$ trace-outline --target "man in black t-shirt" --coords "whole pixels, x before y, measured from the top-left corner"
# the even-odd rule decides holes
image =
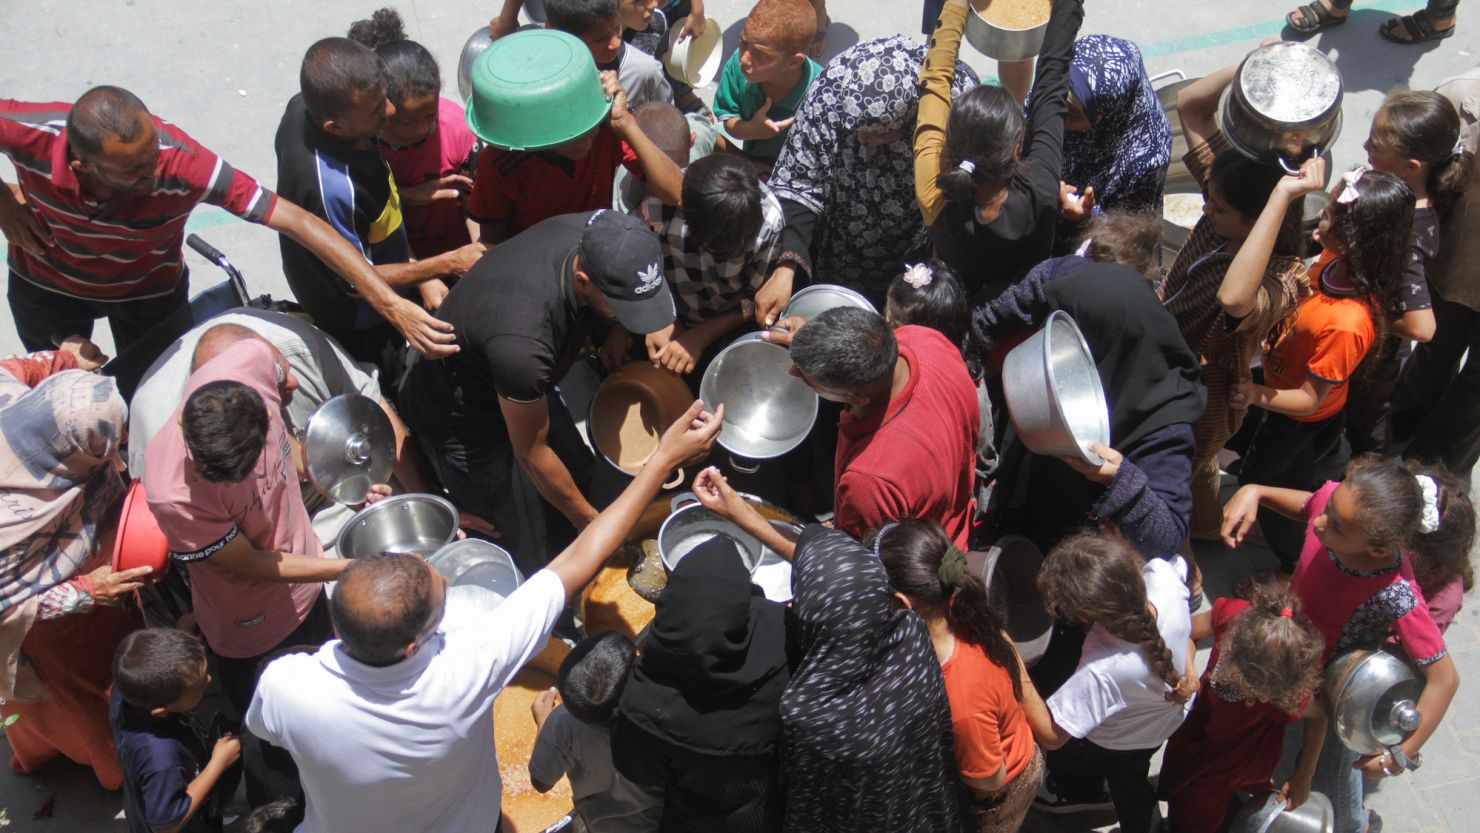
[[[358,360],[377,363],[392,381],[399,375],[401,344],[398,329],[418,351],[434,356],[447,355],[452,337],[444,324],[398,293],[432,277],[463,275],[487,249],[477,242],[429,259],[412,262],[395,184],[376,140],[383,123],[396,111],[388,98],[384,62],[366,46],[344,38],[326,38],[309,47],[300,70],[301,93],[289,101],[275,137],[279,192],[321,218],[362,253],[382,280],[378,286],[353,288],[297,242],[284,237],[281,246],[285,275],[296,298],[313,318],[315,325],[334,336]]]
[[[631,215],[598,209],[595,213],[567,214],[542,221],[492,250],[453,287],[438,311],[439,318],[453,326],[460,352],[441,360],[414,360],[401,387],[401,411],[454,501],[461,508],[490,520],[501,533],[500,544],[511,552],[526,575],[549,561],[543,500],[579,530],[598,514],[580,490],[585,477],[572,472],[590,468],[590,453],[581,442],[569,412],[553,389],[588,345],[594,326],[614,321],[612,344],[628,343],[629,334],[646,335],[674,323],[675,305],[663,275],[661,246],[653,232]]]

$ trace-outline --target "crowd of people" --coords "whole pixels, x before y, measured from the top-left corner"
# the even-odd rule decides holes
[[[276,135],[276,188],[234,168],[121,87],[95,86],[72,103],[0,100],[0,148],[17,172],[0,190],[13,324],[27,354],[0,361],[0,706],[17,773],[61,756],[91,767],[136,833],[220,830],[228,809],[250,832],[507,829],[492,702],[553,635],[579,638],[536,703],[528,783],[542,793],[568,778],[576,831],[1016,831],[1030,813],[1112,808],[1124,832],[1217,833],[1246,801],[1331,799],[1338,833],[1379,833],[1383,820],[1364,806],[1365,784],[1417,768],[1460,683],[1443,638],[1473,584],[1471,479],[1480,442],[1480,295],[1473,262],[1480,233],[1480,69],[1430,90],[1392,90],[1370,122],[1364,166],[1332,172],[1319,154],[1288,170],[1234,149],[1217,116],[1236,65],[1186,84],[1169,116],[1132,41],[1080,31],[1084,0],[1054,0],[1037,60],[1000,64],[1001,83],[983,83],[959,57],[967,0],[926,1],[925,34],[864,40],[823,63],[830,20],[823,0],[758,0],[708,102],[659,58],[711,26],[701,0],[542,0],[541,22],[519,27],[523,0],[506,0],[488,27],[493,46],[537,28],[563,33],[608,106],[585,133],[531,150],[501,147],[489,121],[442,96],[442,69],[389,8],[309,46]],[[598,466],[560,387],[574,367],[649,362],[693,388],[722,349],[751,332],[789,352],[792,373],[824,400],[811,437],[772,465],[780,497],[810,521],[788,537],[730,481],[745,474],[714,448],[730,403],[695,400],[613,500],[592,489]],[[790,602],[771,601],[752,583],[733,538],[716,536],[679,561],[640,637],[574,629],[568,611],[680,469],[698,502],[792,563]],[[334,541],[353,513],[396,492],[445,494],[472,535],[499,540],[528,578],[492,612],[456,603],[439,573],[415,554],[339,558]],[[1064,458],[1032,452],[1007,415],[1000,371],[1011,348],[1066,315],[1085,338],[1108,404],[1109,441]],[[278,231],[291,298],[194,320],[182,247],[190,210],[204,202]],[[1340,651],[1386,646],[1424,680],[1417,727],[1378,755],[1350,751],[1336,730],[1322,672]],[[305,474],[303,429],[318,406],[345,393],[378,402],[394,432],[393,474],[350,505],[326,499]],[[1004,601],[972,555],[1012,539],[1044,553],[1034,588],[1054,627],[1031,657],[1008,634]],[[109,566],[122,512],[139,500],[169,545],[168,573]],[[1279,564],[1215,599],[1198,565],[1222,544],[1267,546]],[[1204,210],[1179,250],[1162,255],[1163,199],[1171,166],[1186,166]],[[784,315],[793,293],[821,281],[846,285],[883,312],[836,307],[806,319]],[[1449,37],[1457,3],[1439,0],[1380,29],[1401,44]],[[121,357],[152,349],[140,378],[114,377],[90,335],[105,317]],[[1350,3],[1315,0],[1287,18],[1297,35],[1343,23]],[[200,703],[215,686],[232,716],[205,727]],[[1173,118],[1189,150],[1172,158]]]

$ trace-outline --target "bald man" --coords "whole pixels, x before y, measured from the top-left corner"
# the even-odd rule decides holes
[[[427,491],[420,455],[398,414],[384,400],[375,367],[357,362],[330,336],[298,317],[269,311],[241,310],[217,316],[186,332],[146,370],[129,407],[128,469],[135,478],[142,477],[145,451],[151,439],[171,418],[181,402],[191,373],[232,343],[248,337],[265,340],[284,360],[292,387],[283,408],[290,435],[304,428],[310,415],[323,403],[342,394],[359,394],[380,402],[395,430],[398,451],[393,476],[406,491]],[[303,484],[303,497],[316,533],[327,553],[331,553],[336,537],[353,512],[324,498],[309,484]]]
[[[8,299],[17,330],[27,351],[51,349],[70,335],[90,336],[95,320],[106,317],[120,351],[189,300],[188,274],[181,252],[189,213],[202,202],[218,206],[249,222],[263,224],[296,242],[350,283],[365,301],[406,336],[415,348],[435,357],[453,352],[451,328],[394,292],[356,249],[325,223],[232,167],[174,125],[153,116],[135,95],[118,87],[100,86],[87,91],[75,104],[0,99],[0,150],[16,167],[18,184],[0,183],[0,231],[9,243]]]
[[[342,573],[329,608],[337,637],[312,654],[295,654],[273,661],[263,672],[244,722],[252,733],[293,753],[307,798],[301,833],[345,831],[485,831],[497,828],[501,804],[501,775],[493,737],[493,700],[524,663],[544,647],[559,614],[620,545],[674,468],[705,455],[716,440],[724,412],[704,414],[698,401],[662,437],[654,455],[613,504],[594,519],[565,551],[539,570],[492,612],[449,601],[443,580],[419,558],[394,554],[353,560]]]

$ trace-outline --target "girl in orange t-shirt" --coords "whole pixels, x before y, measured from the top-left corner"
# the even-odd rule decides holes
[[[1240,474],[1240,482],[1308,490],[1313,484],[1316,440],[1326,426],[1340,415],[1347,401],[1348,381],[1401,312],[1401,291],[1407,262],[1414,204],[1412,189],[1394,174],[1356,169],[1344,175],[1322,215],[1314,238],[1324,249],[1308,273],[1312,293],[1300,302],[1292,318],[1275,331],[1263,352],[1263,385],[1252,385],[1248,401],[1268,412],[1253,439]],[[1303,530],[1300,524],[1262,510],[1259,522],[1267,540],[1288,571],[1299,556]]]
[[[984,833],[1011,833],[1020,827],[1042,780],[1044,762],[1034,737],[1044,732],[1052,733],[1051,718],[991,606],[983,582],[969,570],[965,556],[934,521],[906,520],[886,525],[874,535],[873,546],[885,566],[897,602],[921,615],[928,629],[941,666],[952,715],[956,759],[961,778],[974,797]]]

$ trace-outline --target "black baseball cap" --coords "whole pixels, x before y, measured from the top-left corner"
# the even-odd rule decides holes
[[[621,325],[635,334],[649,334],[669,326],[676,318],[675,305],[664,275],[662,251],[657,237],[643,222],[628,214],[602,209],[591,214],[580,240],[580,270],[592,280],[607,300]]]

